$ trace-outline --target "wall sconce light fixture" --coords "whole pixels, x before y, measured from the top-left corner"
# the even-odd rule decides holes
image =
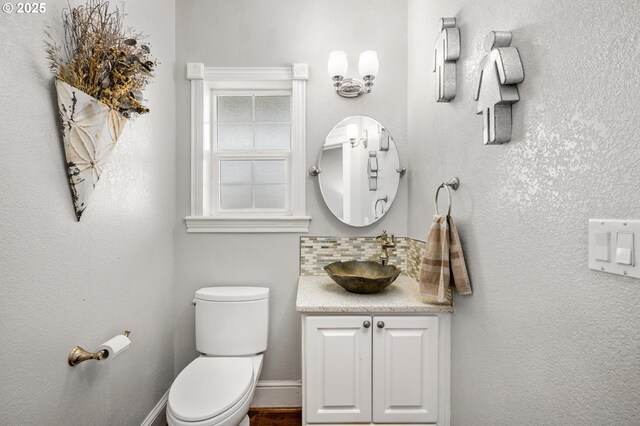
[[[368,132],[366,128],[359,137],[359,130],[357,124],[348,124],[346,131],[347,137],[353,148],[357,147],[361,142],[363,146],[366,149],[368,145]]]
[[[332,51],[329,56],[328,65],[328,72],[334,83],[334,87],[338,95],[349,98],[357,97],[365,93],[370,93],[373,82],[379,70],[379,64],[377,52],[370,50],[361,53],[359,60],[359,71],[363,81],[352,78],[344,78],[348,70],[348,61],[346,52],[342,51]]]

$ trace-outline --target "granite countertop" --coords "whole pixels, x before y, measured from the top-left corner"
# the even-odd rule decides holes
[[[409,276],[400,275],[395,282],[381,292],[373,294],[357,294],[348,292],[334,282],[327,276],[299,276],[296,306],[297,311],[307,313],[360,313],[371,312],[400,313],[448,313],[453,312],[453,305],[435,305],[423,303],[419,294],[419,284]]]

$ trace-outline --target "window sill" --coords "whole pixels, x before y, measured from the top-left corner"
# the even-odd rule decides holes
[[[246,216],[222,217],[186,216],[185,221],[188,233],[307,233],[311,217],[309,216]]]

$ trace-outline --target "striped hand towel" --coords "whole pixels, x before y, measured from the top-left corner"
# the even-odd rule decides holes
[[[463,295],[473,294],[458,233],[451,217],[446,215],[436,215],[433,220],[425,246],[425,250],[421,267],[420,278],[420,291],[424,301],[431,304],[452,304],[451,284],[455,287],[457,293]]]

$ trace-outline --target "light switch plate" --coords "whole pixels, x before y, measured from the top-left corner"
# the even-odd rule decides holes
[[[596,260],[602,262],[610,263],[611,259],[610,257],[611,253],[611,233],[607,231],[595,231],[595,244],[593,248],[593,254]]]
[[[629,265],[633,266],[635,264],[634,259],[634,232],[618,232],[616,242],[616,263],[624,265]]]
[[[589,269],[640,279],[640,267],[636,258],[638,251],[637,242],[640,237],[640,220],[621,220],[599,219],[589,219]]]

